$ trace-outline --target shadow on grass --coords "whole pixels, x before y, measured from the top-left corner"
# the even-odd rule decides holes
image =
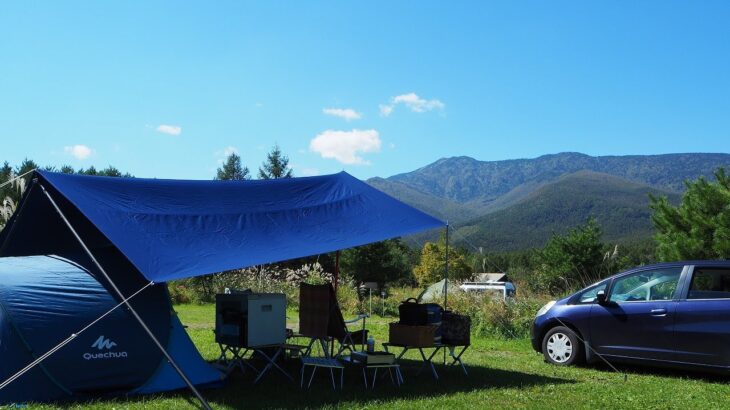
[[[713,371],[700,368],[691,368],[681,369],[665,366],[634,363],[622,363],[610,362],[619,371],[626,374],[629,379],[632,375],[651,376],[665,377],[696,380],[710,383],[727,384],[730,379],[729,377],[730,373],[719,370]],[[615,372],[615,370],[602,362],[589,365],[587,367],[608,372]]]
[[[403,359],[401,363],[405,383],[399,388],[393,384],[387,372],[379,372],[375,388],[366,390],[360,368],[345,368],[344,390],[333,391],[329,372],[324,369],[318,370],[309,390],[302,390],[299,386],[299,368],[292,369],[292,374],[295,378],[295,383],[290,383],[279,374],[268,374],[258,386],[253,386],[249,377],[239,374],[234,375],[225,388],[217,391],[210,390],[207,395],[213,403],[235,407],[274,408],[312,408],[328,406],[340,403],[348,403],[352,404],[376,400],[380,403],[395,400],[409,400],[426,399],[461,392],[477,390],[527,387],[537,385],[573,383],[569,380],[478,366],[468,367],[469,376],[464,375],[460,368],[452,366],[437,366],[439,381],[435,380],[427,368],[419,373],[421,363]],[[336,380],[339,373],[335,372]]]
[[[387,372],[379,372],[375,388],[365,390],[361,369],[356,367],[345,369],[343,390],[333,390],[329,372],[325,369],[318,369],[310,389],[300,389],[300,366],[292,360],[285,367],[295,380],[291,382],[275,370],[265,375],[259,384],[253,385],[253,373],[249,369],[245,374],[238,371],[231,374],[222,388],[202,390],[202,394],[214,408],[308,408],[331,407],[340,404],[356,405],[376,401],[382,404],[392,401],[402,401],[435,398],[456,393],[477,390],[493,390],[511,388],[520,388],[540,385],[574,383],[570,380],[479,366],[466,366],[470,376],[465,376],[460,367],[437,365],[437,370],[440,377],[438,381],[433,378],[429,370],[425,369],[419,373],[421,361],[401,360],[404,385],[398,387],[393,384]],[[195,397],[186,390],[152,396],[137,396],[105,400],[94,400],[95,406],[124,407],[154,407],[155,398],[173,400],[183,406],[186,402],[191,408],[200,406]],[[84,402],[63,402],[62,407],[76,407]],[[339,385],[339,371],[335,371],[335,378]]]

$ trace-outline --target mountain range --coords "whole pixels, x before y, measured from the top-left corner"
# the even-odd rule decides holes
[[[716,153],[694,153],[655,155],[596,156],[569,152],[541,156],[537,158],[496,161],[481,161],[465,156],[441,159],[417,170],[384,178],[371,178],[367,183],[425,212],[448,221],[453,228],[455,241],[496,251],[510,251],[542,246],[553,233],[562,233],[584,222],[590,217],[596,218],[603,229],[605,241],[618,242],[644,239],[652,235],[653,229],[650,218],[649,194],[666,196],[673,202],[678,203],[687,181],[702,176],[712,178],[713,171],[719,167],[730,168],[730,154]],[[433,232],[418,240],[433,239]]]

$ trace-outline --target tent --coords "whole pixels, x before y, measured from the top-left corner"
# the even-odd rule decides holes
[[[54,354],[53,359],[65,363],[65,377],[61,377],[48,360],[13,382],[17,390],[0,389],[0,403],[22,400],[46,400],[114,390],[130,393],[147,393],[180,387],[184,381],[206,405],[194,386],[219,377],[205,367],[172,313],[164,282],[333,251],[445,226],[443,222],[400,202],[345,173],[313,177],[260,181],[195,181],[93,177],[37,171],[15,214],[0,234],[0,257],[29,257],[8,259],[9,267],[24,261],[27,270],[46,271],[27,266],[34,265],[74,272],[54,275],[50,278],[25,274],[23,268],[0,270],[0,282],[9,284],[0,296],[3,305],[2,322],[14,332],[2,330],[0,361],[8,374],[18,370],[22,360],[13,359],[14,368],[5,368],[10,356],[36,357],[66,337],[73,325],[79,325],[114,302],[127,305],[89,330],[93,343],[79,337]],[[99,346],[121,348],[123,344],[110,336],[103,324],[116,318],[126,333],[139,334],[131,339],[118,335],[128,349],[147,352],[148,356],[126,356],[129,367],[114,363],[116,370],[77,366],[79,349]],[[30,323],[54,312],[23,301],[41,297],[46,293],[57,295],[75,309],[60,312],[68,318],[69,327],[51,326],[34,339],[20,323]],[[58,389],[44,393],[32,387],[39,372]],[[82,278],[97,283],[90,287],[74,285]],[[86,296],[87,287],[99,291],[96,299]],[[89,380],[87,384],[68,383],[67,379]],[[148,367],[169,361],[152,372]],[[3,297],[16,300],[18,305],[9,304]],[[16,341],[5,343],[5,335]]]
[[[34,356],[52,349],[61,337],[77,331],[113,307],[117,302],[98,278],[85,268],[67,259],[51,256],[0,257],[0,260],[0,380],[4,380],[32,361]],[[0,403],[38,401],[68,397],[72,394],[81,397],[92,393],[147,392],[178,389],[186,386],[166,361],[159,350],[150,348],[149,343],[137,343],[147,337],[142,330],[124,310],[117,309],[87,332],[80,334],[76,340],[0,392]],[[134,298],[135,306],[159,338],[197,385],[220,383],[222,375],[202,359],[174,314],[163,287],[154,287]]]
[[[448,289],[447,291],[449,295],[462,292],[462,291],[459,287],[455,285],[453,281],[447,279],[443,279],[430,285],[424,289],[418,297],[418,302],[425,301],[437,301],[440,299],[444,298],[444,289]]]

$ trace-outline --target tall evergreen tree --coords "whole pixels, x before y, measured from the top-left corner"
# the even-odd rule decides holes
[[[241,164],[241,157],[235,153],[231,153],[226,159],[222,167],[218,168],[216,178],[218,180],[246,180],[250,179],[249,169]]]
[[[651,196],[652,220],[657,230],[655,237],[657,244],[657,255],[660,260],[669,261],[695,259],[730,259],[730,178],[722,167],[714,172],[716,182],[711,182],[701,176],[696,181],[686,182],[686,190],[679,205],[675,207],[664,197]]]
[[[78,170],[78,174],[83,175],[94,176],[98,175],[98,172],[94,166],[90,166],[90,167],[86,169],[82,169],[84,168]]]
[[[12,168],[6,160],[3,166],[0,170],[0,184],[3,184],[7,182],[14,176]],[[14,188],[11,184],[5,184],[0,190],[0,201],[9,196]]]
[[[76,172],[72,166],[68,165],[63,165],[60,169],[59,171],[62,173],[67,174],[75,174],[75,172]]]
[[[292,170],[288,165],[289,163],[289,158],[281,152],[280,148],[277,143],[272,149],[271,152],[267,154],[267,158],[259,169],[258,175],[260,179],[268,179],[289,178],[293,177]]]

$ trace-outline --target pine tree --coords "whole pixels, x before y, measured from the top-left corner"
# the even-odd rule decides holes
[[[271,152],[267,154],[267,158],[259,169],[259,174],[258,172],[259,179],[267,179],[292,178],[292,169],[288,167],[289,162],[289,158],[282,153],[278,144],[272,148]]]
[[[730,178],[722,167],[714,172],[716,182],[711,182],[701,176],[695,181],[685,183],[687,188],[679,205],[675,207],[664,197],[651,196],[652,220],[657,230],[655,237],[657,244],[657,255],[659,259],[666,261],[697,259],[730,259]]]
[[[218,168],[216,178],[218,180],[246,180],[250,179],[249,170],[248,168],[242,165],[240,156],[235,153],[231,153],[226,159],[222,167]]]
[[[75,172],[76,172],[72,166],[68,165],[64,165],[60,168],[60,172],[66,174],[75,174]]]

